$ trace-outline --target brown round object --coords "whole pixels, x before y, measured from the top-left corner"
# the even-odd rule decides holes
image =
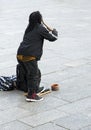
[[[56,84],[52,84],[51,87],[52,92],[53,91],[55,91],[59,90],[59,85],[55,83]]]

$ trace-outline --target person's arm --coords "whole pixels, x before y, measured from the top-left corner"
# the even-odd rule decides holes
[[[54,41],[57,40],[57,37],[58,37],[58,33],[56,29],[51,29],[49,26],[44,23],[42,20],[42,24],[45,25],[45,27],[42,27],[41,34],[46,39],[50,41]],[[47,27],[45,28],[45,27]],[[46,29],[46,28],[48,28]],[[50,32],[52,32],[50,33]]]
[[[58,36],[58,34],[57,30],[53,28],[53,29],[50,27],[42,20],[43,26],[44,24],[46,28],[50,31],[56,36]]]

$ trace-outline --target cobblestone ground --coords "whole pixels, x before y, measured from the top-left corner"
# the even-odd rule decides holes
[[[60,87],[60,90],[56,92],[52,92],[49,94],[44,96],[44,100],[40,102],[36,103],[27,103],[25,100],[24,93],[16,90],[8,92],[4,92],[0,91],[0,130],[91,130],[91,1],[89,0],[0,0],[0,75],[9,76],[16,74],[15,70],[17,62],[16,59],[16,52],[19,45],[22,40],[23,34],[26,27],[28,23],[28,18],[29,14],[33,11],[38,10],[42,13],[44,19],[48,25],[57,29],[59,33],[59,37],[57,41],[53,43],[46,41],[45,40],[44,51],[41,61],[39,61],[39,66],[41,70],[42,74],[42,80],[41,85],[44,85],[46,88],[52,86],[50,85],[54,83],[58,83]]]

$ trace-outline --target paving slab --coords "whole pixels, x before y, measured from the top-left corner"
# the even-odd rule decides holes
[[[51,121],[60,118],[58,117],[63,117],[67,115],[66,113],[61,111],[57,111],[56,109],[51,109],[53,110],[46,111],[35,115],[24,117],[26,118],[19,119],[19,121],[23,121],[22,122],[27,124],[33,127],[34,127],[47,123]]]
[[[23,110],[28,110],[30,113],[30,115],[34,115],[35,114],[44,112],[50,110],[58,108],[60,106],[62,106],[69,103],[70,102],[65,101],[61,99],[59,99],[53,96],[52,97],[50,92],[48,95],[43,96],[44,100],[42,102],[34,103],[26,103],[25,105],[25,102],[20,103],[18,106],[19,107],[25,109]]]
[[[11,122],[19,118],[21,118],[25,116],[28,116],[29,115],[29,111],[16,107],[14,108],[11,107],[10,109],[6,110],[0,111],[0,125],[3,124]]]
[[[91,102],[90,104],[91,98],[89,97],[87,98],[85,98],[76,102],[71,103],[67,105],[59,107],[58,110],[66,112],[70,114],[79,114],[80,113],[84,115],[85,113],[85,116],[91,117],[90,114],[91,116],[90,112],[91,114]]]
[[[91,130],[91,125],[89,126],[87,126],[81,129],[82,130]]]
[[[47,123],[46,124],[30,129],[33,130],[68,130],[64,128],[56,125],[57,124],[51,123]]]
[[[48,81],[48,85],[49,85],[55,82],[60,82],[58,83],[63,84],[63,80],[65,83],[66,79],[69,83],[70,85],[70,83],[69,79],[74,80],[75,78],[79,78],[77,79],[80,80],[80,77],[84,76],[83,79],[85,76],[85,81],[88,80],[89,80],[89,84],[90,82],[90,77],[89,79],[90,75],[91,67],[89,64],[87,64],[77,67],[68,67],[64,65],[60,66],[60,69],[58,71],[54,71],[47,74],[49,75],[43,74],[42,78],[42,82],[46,82],[47,83]],[[77,80],[76,83],[79,83]],[[88,81],[87,82],[88,84]],[[85,83],[86,85],[86,82]],[[73,84],[72,85],[73,87]]]
[[[65,117],[58,119],[55,121],[54,120],[55,124],[56,124],[60,126],[62,126],[70,130],[78,130],[82,128],[83,127],[90,125],[91,121],[90,122],[91,117],[90,119],[87,117],[80,114],[76,115],[78,114],[74,115],[71,115],[67,117]]]
[[[22,104],[23,103],[25,103],[25,98],[23,94],[25,94],[23,92],[15,90],[11,91],[5,92],[2,92],[4,91],[0,92],[0,110],[7,110],[11,108],[13,109],[14,108]]]
[[[31,130],[31,127],[27,125],[16,120],[17,121],[13,121],[3,125],[0,125],[0,130]]]
[[[59,98],[61,98],[67,100],[71,102],[79,100],[83,98],[88,97],[91,95],[91,82],[90,84],[91,80],[90,82],[90,76],[91,74],[89,74],[85,76],[81,76],[73,77],[62,82],[61,83],[59,82],[61,81],[60,80],[55,83],[59,83],[60,83],[60,88],[60,91],[54,94],[56,95],[53,95]]]

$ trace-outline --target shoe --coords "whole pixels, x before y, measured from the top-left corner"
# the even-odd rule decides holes
[[[36,94],[31,95],[33,96],[27,96],[26,101],[30,102],[34,102],[41,101],[44,99]]]
[[[38,95],[44,91],[46,89],[43,87],[39,87],[39,88],[36,93],[38,94],[36,95]]]

